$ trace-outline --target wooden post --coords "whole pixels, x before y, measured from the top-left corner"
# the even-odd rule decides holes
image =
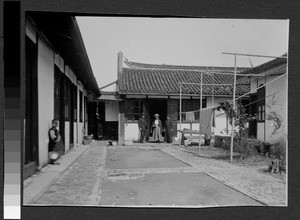
[[[183,84],[179,83],[180,89],[180,103],[179,118],[180,122],[179,126],[180,124],[179,128],[180,133],[181,132],[181,128],[182,115],[181,111],[182,113],[182,85]],[[179,143],[183,142],[182,141],[182,139],[181,141],[182,137],[181,133],[179,135]]]
[[[201,145],[201,130],[200,117],[202,106],[202,88],[203,78],[203,74],[201,71],[201,77],[200,92],[200,103],[199,118],[199,153],[200,155]]]
[[[214,100],[214,85],[215,87],[214,82],[214,73],[212,73],[212,85],[213,83],[212,90],[212,107],[215,107]],[[214,136],[215,128],[216,127],[212,127],[212,132]]]
[[[234,63],[234,79],[233,96],[233,112],[235,109],[235,103],[236,87],[236,66],[237,58],[237,54],[235,54]],[[234,133],[234,127],[235,119],[233,115],[232,120],[232,124],[231,128],[232,126],[231,135],[231,140],[230,157],[230,162],[233,162],[233,149]]]
[[[214,72],[212,75],[212,85],[213,83],[212,90],[212,107],[214,107]]]

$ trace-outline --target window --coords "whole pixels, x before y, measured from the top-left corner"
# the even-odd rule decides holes
[[[78,120],[77,119],[77,90],[76,86],[73,86],[73,109],[74,113],[73,111],[74,121]]]
[[[59,73],[60,71],[56,65],[55,66],[54,83],[54,118],[58,120],[60,120],[60,73]]]
[[[79,91],[79,121],[82,122],[83,122],[83,95],[82,91]]]
[[[84,120],[86,123],[88,119],[87,114],[88,114],[87,107],[87,97],[84,97]]]
[[[141,115],[143,112],[143,100],[133,99],[131,100],[127,100],[125,104],[126,112],[126,116],[127,121],[133,121],[131,122],[138,121],[141,116]]]
[[[69,80],[66,78],[65,77],[64,84],[64,95],[65,93],[64,99],[65,107],[64,111],[65,115],[65,120],[68,121],[70,120],[70,107],[71,101],[70,103],[71,99],[71,86]]]
[[[258,95],[258,117],[257,121],[260,122],[264,122],[265,120],[265,87],[261,87],[263,88],[258,89],[257,93]],[[260,87],[264,85],[262,84],[260,84]]]
[[[200,108],[200,100],[198,99],[183,99],[182,102],[182,112],[186,112],[199,110]],[[194,120],[195,122],[199,121],[199,111],[194,113]],[[206,99],[203,99],[202,102],[202,108],[206,108]],[[186,122],[186,114],[182,114],[182,121]],[[178,119],[179,121],[179,118]]]

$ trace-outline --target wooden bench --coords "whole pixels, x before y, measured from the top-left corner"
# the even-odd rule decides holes
[[[179,130],[179,131],[181,134],[181,143],[180,141],[181,145],[187,146],[187,142],[198,142],[199,144],[199,131],[187,130]],[[189,135],[190,136],[185,136],[185,135]]]

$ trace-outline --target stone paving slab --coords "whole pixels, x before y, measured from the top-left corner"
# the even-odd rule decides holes
[[[140,174],[120,176],[110,177],[105,179],[103,185],[103,193],[100,205],[117,206],[138,206],[171,207],[175,206],[180,207],[205,207],[228,206],[263,206],[263,204],[249,197],[244,195],[240,192],[225,185],[206,174],[201,172],[195,173],[160,173]]]
[[[50,187],[36,200],[34,204],[55,205],[98,205],[100,201],[101,195],[101,188],[104,172],[106,153],[107,155],[106,147],[99,142],[95,142],[92,146],[73,163],[68,169],[64,171],[56,181],[52,183]]]
[[[65,170],[81,155],[85,152],[86,152],[93,143],[91,143],[91,145],[78,145],[80,146],[74,148],[69,152],[61,157],[58,161],[61,165],[48,165],[41,169],[41,171],[35,174],[28,178],[24,181],[24,186],[23,190],[24,194],[23,199],[23,204],[26,205],[32,204],[39,197],[40,197],[43,192],[59,177],[61,173]]]
[[[34,205],[42,204],[69,205],[99,205],[101,198],[101,190],[103,182],[107,179],[113,179],[124,178],[130,174],[132,179],[141,175],[171,173],[192,173],[201,172],[205,173],[224,184],[245,194],[246,195],[267,205],[276,206],[286,206],[286,183],[282,181],[247,168],[241,167],[231,163],[202,157],[185,152],[179,147],[169,144],[135,144],[132,146],[106,146],[104,142],[97,141],[87,150],[70,166],[63,172],[58,167],[52,166],[44,170],[45,175],[49,175],[49,177],[45,177],[43,181],[56,178],[56,182],[50,181],[51,185],[45,192],[42,197],[39,198]],[[183,162],[190,165],[190,167],[173,167],[117,169],[109,169],[105,168],[105,164],[107,155],[107,149],[139,149],[156,150],[158,149]],[[38,186],[37,182],[34,183],[26,181],[25,188]],[[28,190],[26,195],[28,196]]]
[[[116,149],[108,148],[108,156],[106,159],[106,166],[110,168],[116,168],[114,169],[125,168],[158,168],[181,167],[185,167],[189,166],[189,165],[181,161],[158,149],[152,150],[137,148],[136,149],[130,148],[120,148]]]
[[[235,165],[228,162],[220,161],[212,159],[204,158],[199,159],[199,157],[184,152],[178,147],[170,145],[163,145],[160,149],[165,152],[189,164],[194,167],[198,167],[204,170],[208,174],[213,177],[225,184],[247,195],[268,205],[273,206],[287,206],[287,187],[285,182],[277,179],[273,177],[267,175],[261,174],[253,170]]]
[[[142,174],[153,173],[187,173],[200,172],[204,172],[204,169],[199,168],[187,167],[180,167],[176,168],[142,168],[124,169],[105,169],[105,176],[122,175],[139,174],[144,173]]]

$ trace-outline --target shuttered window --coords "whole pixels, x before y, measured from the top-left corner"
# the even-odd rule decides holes
[[[137,122],[141,116],[141,115],[143,112],[143,100],[135,99],[128,99],[125,104],[126,112],[125,116],[127,121],[132,122]]]

